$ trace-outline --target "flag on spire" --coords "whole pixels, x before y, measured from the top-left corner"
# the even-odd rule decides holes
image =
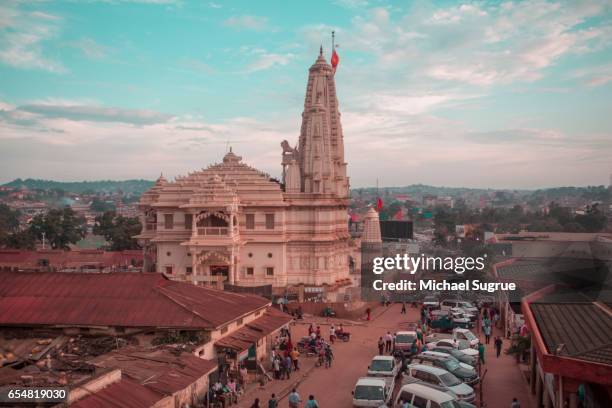
[[[334,74],[339,63],[339,57],[335,49],[334,49],[332,53],[331,60],[331,64],[334,72]]]
[[[336,51],[335,38],[335,31],[332,31],[332,47],[331,64],[333,69],[334,75],[339,62],[339,57]]]
[[[376,203],[376,208],[379,213],[382,210],[383,206],[383,200],[379,197],[378,196]]]

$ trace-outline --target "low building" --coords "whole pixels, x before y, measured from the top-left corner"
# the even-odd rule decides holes
[[[174,337],[183,337],[197,340],[198,344],[193,349],[194,354],[207,360],[217,356],[214,346],[215,342],[248,325],[265,326],[270,330],[260,331],[258,351],[266,353],[265,338],[289,323],[291,316],[268,310],[272,304],[268,299],[245,293],[233,293],[172,281],[160,274],[150,273],[127,274],[123,273],[94,274],[78,273],[26,273],[4,272],[0,281],[0,328],[27,328],[34,332],[38,329],[62,335],[138,336],[142,343],[168,342]],[[272,321],[278,324],[273,328]]]
[[[150,350],[143,350],[137,347],[128,347],[105,354],[90,361],[97,369],[104,370],[120,371],[121,377],[113,381],[109,381],[95,393],[80,392],[78,388],[71,393],[71,406],[80,408],[99,407],[124,407],[128,408],[139,406],[160,408],[165,407],[182,407],[186,405],[192,405],[201,400],[208,390],[209,384],[209,377],[217,368],[216,362],[202,359],[187,353],[175,354],[163,349]],[[84,386],[85,391],[90,387]]]
[[[530,377],[531,392],[535,394],[537,406],[552,407],[609,407],[612,399],[612,316],[610,305],[600,302],[581,301],[571,294],[560,296],[555,286],[551,285],[533,293],[523,299],[522,310],[531,339]]]
[[[227,292],[173,281],[154,273],[104,273],[2,272],[0,282],[0,361],[7,366],[0,369],[0,387],[45,385],[66,386],[70,388],[71,402],[80,407],[130,407],[134,406],[181,407],[201,401],[210,383],[219,377],[218,364],[235,368],[237,362],[244,361],[247,367],[255,368],[259,361],[265,361],[273,340],[292,320],[291,316],[271,308],[270,300],[252,294]]]
[[[30,251],[5,249],[0,251],[0,271],[58,272],[141,272],[143,263],[143,255],[141,250],[112,251],[92,250],[74,250],[70,251],[56,250],[46,250]]]

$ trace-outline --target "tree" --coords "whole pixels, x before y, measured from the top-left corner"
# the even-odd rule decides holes
[[[102,213],[109,211],[114,211],[115,207],[113,203],[109,203],[97,197],[94,197],[91,203],[90,208],[92,211]]]
[[[10,236],[18,231],[19,225],[19,218],[20,214],[18,210],[13,210],[5,204],[0,204],[0,246],[6,245]]]
[[[31,221],[28,230],[33,236],[40,240],[45,233],[45,239],[53,249],[70,249],[69,245],[77,242],[85,236],[85,220],[76,216],[76,214],[69,206],[62,209],[52,209],[47,214],[35,216]]]
[[[130,218],[116,215],[115,211],[107,211],[102,215],[95,218],[95,225],[93,230],[94,234],[102,235],[110,244],[110,249],[114,251],[136,249],[140,248],[137,241],[132,237],[140,233],[142,227],[138,218]]]

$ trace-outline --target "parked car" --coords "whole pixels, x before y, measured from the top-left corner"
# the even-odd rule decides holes
[[[471,385],[478,383],[480,379],[474,367],[468,364],[462,363],[454,357],[449,354],[432,351],[426,351],[412,358],[412,364],[417,364],[430,365],[444,369],[448,371],[465,383]]]
[[[460,408],[455,397],[445,392],[432,388],[421,382],[416,382],[411,384],[403,385],[396,396],[394,407],[400,407],[400,401],[406,402],[410,403],[410,407],[428,408],[432,407],[447,408]]]
[[[400,387],[400,391],[405,385],[412,384],[420,384],[438,391],[447,394],[453,398],[455,403],[458,408],[476,408],[476,406],[472,404],[465,401],[457,400],[457,396],[453,392],[442,386],[429,383],[420,380],[412,377],[410,377],[404,374],[402,380]],[[416,406],[413,405],[409,408],[413,408]],[[431,402],[430,405],[436,407]]]
[[[429,350],[436,352],[444,353],[450,355],[454,357],[459,361],[474,367],[478,364],[478,355],[472,355],[466,354],[462,351],[454,348],[449,348],[441,346],[442,347],[436,347]]]
[[[451,313],[453,313],[464,318],[468,318],[471,322],[476,322],[478,319],[478,313],[469,312],[464,309],[459,307],[455,307],[450,309]]]
[[[372,360],[368,368],[367,376],[372,377],[390,377],[394,378],[398,376],[400,372],[402,366],[401,361],[396,360],[393,356],[377,355]]]
[[[440,302],[440,310],[449,310],[453,308],[459,308],[463,309],[466,313],[478,314],[478,308],[473,305],[472,303],[465,301],[454,299],[445,299]]]
[[[394,385],[394,378],[384,377],[363,377],[358,379],[354,389],[352,393],[353,397],[353,407],[361,407],[365,408],[370,407],[377,407],[386,406],[390,404]]]
[[[473,334],[470,330],[462,328],[455,328],[453,331],[453,337],[459,341],[464,340],[468,342],[469,342],[470,346],[474,348],[478,346],[479,342],[479,341],[478,337]]]
[[[435,296],[429,295],[424,297],[422,304],[423,304],[423,307],[431,309],[437,309],[440,307],[440,303],[438,298]]]
[[[443,333],[433,333],[427,336],[425,339],[426,342],[435,342],[441,340],[456,340],[459,342],[464,341],[468,343],[471,347],[475,347],[479,344],[479,340],[470,330],[462,328],[454,328],[451,334]]]
[[[398,331],[395,336],[394,349],[394,354],[397,352],[401,352],[402,355],[411,355],[412,351],[411,352],[412,345],[417,338],[416,331]]]
[[[455,394],[459,400],[470,402],[474,401],[475,397],[474,391],[472,387],[462,382],[455,376],[446,370],[436,367],[418,364],[412,364],[408,366],[407,373],[410,377],[416,378],[428,383],[444,387]]]
[[[470,347],[470,345],[467,341],[463,340],[450,339],[448,340],[441,340],[427,343],[427,350],[433,350],[437,348],[441,348],[454,349],[458,350],[467,355],[474,356],[478,359],[478,351]]]

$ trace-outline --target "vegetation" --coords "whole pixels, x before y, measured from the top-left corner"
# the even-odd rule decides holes
[[[17,232],[19,228],[19,218],[20,214],[18,210],[13,210],[5,204],[0,204],[0,246],[6,245],[11,236]]]
[[[135,194],[139,195],[151,188],[155,182],[139,179],[120,181],[105,180],[97,181],[65,182],[60,182],[48,180],[32,179],[17,179],[3,185],[15,188],[26,188],[32,190],[60,190],[71,193],[85,193],[89,192],[98,193],[108,193],[120,191],[126,194]]]
[[[12,211],[5,206],[0,206],[0,245],[17,249],[35,249],[36,243],[42,240],[43,236],[49,247],[55,249],[70,249],[70,245],[74,244],[85,236],[86,229],[84,219],[76,216],[75,212],[68,206],[61,209],[53,209],[44,215],[38,215],[33,218],[25,229],[19,230],[19,224],[15,217],[18,219],[18,212]]]
[[[101,235],[110,243],[110,250],[117,251],[135,249],[140,248],[137,242],[133,237],[141,232],[141,225],[138,218],[129,218],[118,215],[113,211],[106,211],[103,215],[96,217],[93,232],[94,234]]]
[[[91,203],[90,208],[92,211],[102,213],[110,211],[115,211],[115,205],[112,203],[107,202],[97,197],[94,197]]]

